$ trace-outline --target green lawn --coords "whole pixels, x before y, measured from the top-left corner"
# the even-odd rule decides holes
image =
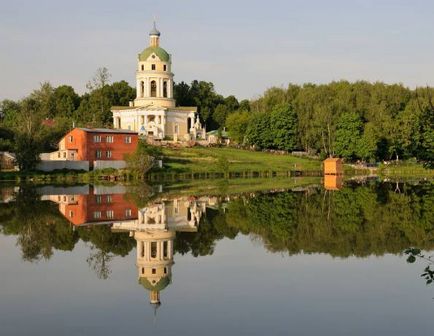
[[[422,164],[411,161],[404,161],[397,164],[396,163],[392,163],[388,165],[381,164],[378,171],[380,176],[395,177],[407,177],[405,178],[414,177],[421,177],[434,178],[434,169],[423,168]]]
[[[165,169],[176,172],[233,172],[256,171],[271,171],[308,170],[320,170],[320,161],[292,156],[250,151],[241,149],[229,148],[215,148],[196,147],[192,148],[178,148],[180,149],[166,148],[163,149]]]

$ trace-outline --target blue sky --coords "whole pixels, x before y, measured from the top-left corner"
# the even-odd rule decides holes
[[[85,91],[85,85],[98,67],[107,66],[114,81],[125,79],[133,85],[137,54],[148,45],[148,35],[154,15],[162,35],[161,44],[173,57],[173,68],[176,81],[206,80],[214,83],[218,92],[226,95],[233,94],[240,98],[254,98],[270,86],[286,86],[289,82],[301,84],[307,82],[322,83],[341,79],[398,82],[410,87],[434,85],[434,21],[432,17],[434,2],[418,0],[409,1],[395,0],[323,0],[213,1],[185,0],[173,1],[122,0],[87,1],[41,0],[0,0],[0,98],[18,99],[28,94],[43,81],[50,81],[53,85],[70,84],[81,94]]]

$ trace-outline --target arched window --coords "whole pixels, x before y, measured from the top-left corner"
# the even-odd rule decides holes
[[[144,83],[145,82],[141,81],[141,85],[140,92],[141,97],[144,97]]]
[[[151,97],[156,97],[157,93],[157,86],[156,81],[152,80],[154,81],[151,81]]]
[[[167,97],[167,81],[164,81],[163,84],[163,97]]]
[[[192,120],[189,116],[189,118],[187,118],[187,132],[190,132],[190,130],[192,126]]]

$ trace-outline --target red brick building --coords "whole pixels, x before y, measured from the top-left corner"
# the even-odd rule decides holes
[[[52,201],[54,201],[59,204],[59,210],[68,221],[77,226],[95,224],[108,224],[119,221],[134,220],[138,218],[138,208],[134,203],[125,199],[125,194],[94,194],[92,189],[88,195],[54,195],[50,197]]]
[[[92,165],[93,161],[98,160],[109,160],[113,161],[125,159],[125,155],[133,153],[136,149],[138,141],[138,133],[133,131],[125,130],[101,129],[79,128],[75,128],[64,136],[59,143],[59,151],[52,154],[51,160],[73,160],[88,161]]]

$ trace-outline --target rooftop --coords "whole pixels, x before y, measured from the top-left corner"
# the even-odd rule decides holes
[[[161,61],[165,62],[169,62],[170,58],[170,55],[163,48],[150,46],[151,47],[149,47],[145,49],[138,55],[139,61],[144,62],[153,54],[155,54]]]
[[[128,134],[138,134],[137,132],[129,130],[117,129],[98,128],[76,128],[82,130],[89,133],[109,133]]]
[[[197,112],[197,107],[191,107],[181,106],[172,108],[162,107],[155,105],[148,105],[146,106],[112,106],[111,108],[112,112],[114,110],[118,111],[127,110],[137,110],[158,111],[165,110],[172,111],[193,112]]]

